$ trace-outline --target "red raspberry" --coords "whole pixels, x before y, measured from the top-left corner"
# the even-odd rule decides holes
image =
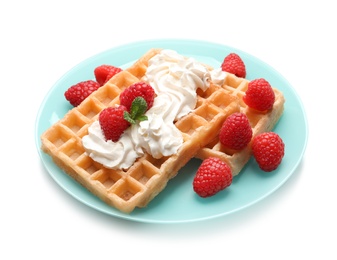
[[[132,85],[131,85],[123,91],[120,95],[120,104],[125,106],[129,112],[133,101],[136,97],[143,97],[145,100],[147,104],[147,110],[151,108],[153,104],[155,95],[154,89],[148,84],[144,82],[138,82]]]
[[[267,133],[262,133],[256,136],[253,140],[252,146],[253,154],[260,168],[264,171],[269,172],[274,170],[278,167],[282,160],[284,156],[284,152],[285,146],[283,141],[279,135],[273,132],[265,132]]]
[[[111,65],[106,65],[104,64],[99,66],[94,69],[94,73],[96,80],[100,85],[101,86],[105,84],[110,78],[121,71],[123,70],[119,68]]]
[[[123,106],[119,106],[117,107],[110,107],[106,108],[100,112],[99,117],[99,121],[100,125],[105,137],[106,141],[110,140],[114,142],[118,141],[120,137],[124,132],[130,125],[130,123],[124,119],[124,112],[127,109]]]
[[[92,80],[88,80],[86,81],[80,82],[70,87],[64,94],[65,98],[74,106],[76,107],[93,92],[99,88],[100,86],[98,83]]]
[[[220,191],[231,185],[232,181],[232,174],[231,169],[226,163],[222,161],[218,158],[213,157],[209,157],[203,161],[198,170],[194,178],[193,183],[193,188],[196,193],[201,197],[209,197],[214,195]]]
[[[224,122],[220,130],[219,137],[221,144],[226,147],[232,149],[236,150],[240,150],[246,147],[250,141],[252,137],[252,129],[250,125],[249,121],[247,117],[244,113],[237,112],[227,117],[227,118]]]
[[[221,66],[222,70],[233,74],[237,76],[238,77],[245,78],[246,76],[246,70],[245,65],[243,61],[239,55],[235,53],[231,53],[225,57]]]
[[[259,111],[264,111],[269,110],[272,108],[275,101],[275,94],[269,82],[262,78],[258,79],[256,79],[249,82],[248,84],[248,88],[243,99],[243,100],[249,107]]]

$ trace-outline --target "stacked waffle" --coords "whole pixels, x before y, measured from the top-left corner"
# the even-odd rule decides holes
[[[231,167],[234,175],[239,173],[251,156],[251,149],[250,145],[240,152],[230,151],[223,148],[218,140],[219,129],[227,117],[235,112],[244,112],[248,117],[253,128],[253,135],[272,129],[283,112],[284,99],[282,93],[275,89],[276,100],[273,109],[266,113],[260,113],[252,111],[241,101],[247,87],[248,81],[228,74],[223,84],[219,85],[212,82],[205,91],[198,89],[197,94],[197,104],[193,111],[175,122],[175,125],[183,137],[183,144],[175,154],[157,159],[145,152],[129,169],[110,169],[95,161],[87,154],[82,144],[82,138],[88,134],[88,128],[97,119],[100,112],[107,107],[118,105],[120,93],[129,86],[141,80],[147,71],[148,61],[161,51],[157,49],[152,49],[129,68],[115,75],[103,86],[94,92],[79,105],[71,110],[61,119],[44,132],[41,137],[42,143],[42,150],[51,156],[54,162],[62,169],[103,201],[123,212],[130,213],[137,207],[145,207],[158,193],[164,189],[168,181],[176,175],[179,170],[193,157],[204,159],[211,156],[219,157],[228,163]]]
[[[238,98],[238,104],[242,113],[246,114],[253,131],[253,135],[251,140],[253,140],[256,135],[263,132],[268,132],[272,130],[283,113],[285,100],[283,94],[278,89],[274,88],[273,89],[275,96],[275,101],[272,109],[265,112],[261,112],[248,107],[243,100],[243,97],[248,87],[249,80],[237,77],[232,74],[228,73],[222,88],[228,93]],[[198,151],[196,157],[203,159],[210,157],[216,157],[226,162],[231,167],[233,176],[238,174],[246,164],[252,155],[252,141],[243,149],[239,151],[232,150],[227,148],[222,145],[217,135],[217,138],[213,140],[204,147]]]

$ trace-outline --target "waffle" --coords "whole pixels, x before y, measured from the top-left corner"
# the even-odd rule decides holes
[[[228,73],[224,83],[223,82],[222,88],[228,93],[238,98],[240,109],[241,112],[246,114],[252,127],[253,133],[252,139],[259,133],[271,131],[279,120],[283,112],[284,108],[285,99],[282,93],[277,88],[273,88],[275,95],[275,102],[272,109],[267,112],[259,112],[250,108],[243,102],[242,97],[244,96],[248,86],[249,81],[245,79],[236,77],[235,75]],[[217,157],[226,162],[231,167],[233,176],[237,175],[251,158],[252,152],[251,146],[252,140],[244,150],[238,151],[227,149],[221,145],[217,135],[217,138],[213,140],[204,147],[198,151],[196,157],[202,160],[209,157]]]
[[[53,125],[42,134],[42,150],[51,156],[53,160],[59,167],[103,201],[123,212],[130,213],[137,207],[145,207],[158,193],[164,189],[170,179],[174,177],[181,168],[204,147],[217,137],[218,130],[228,115],[239,111],[238,99],[223,87],[211,83],[209,88],[204,92],[198,90],[198,98],[196,108],[192,112],[175,122],[176,127],[180,130],[183,137],[183,143],[176,154],[170,156],[157,159],[146,153],[141,157],[129,168],[125,170],[117,170],[109,169],[91,159],[86,153],[81,141],[82,137],[88,134],[88,128],[98,117],[100,111],[109,106],[113,106],[119,103],[119,94],[127,87],[141,79],[145,74],[148,60],[160,51],[153,48],[137,61],[129,68],[115,75],[107,83],[92,94],[78,106],[69,111],[64,117]]]

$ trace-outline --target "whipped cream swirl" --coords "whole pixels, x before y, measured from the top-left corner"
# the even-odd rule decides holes
[[[146,113],[148,119],[131,126],[126,130],[117,142],[107,141],[106,142],[98,121],[95,122],[89,127],[88,134],[81,139],[84,147],[91,158],[108,168],[117,169],[125,169],[130,167],[134,163],[137,158],[141,156],[146,152],[150,154],[155,158],[160,158],[163,156],[169,156],[176,153],[183,143],[183,139],[181,133],[173,123],[191,112],[195,107],[197,100],[196,90],[200,88],[205,91],[209,86],[211,78],[214,77],[219,85],[226,75],[219,71],[214,71],[210,72],[205,66],[191,58],[185,57],[172,50],[163,50],[149,61],[148,68],[145,75],[142,80],[150,84],[155,91],[156,95],[153,106]]]
[[[94,121],[88,129],[88,134],[82,138],[82,143],[86,150],[89,156],[94,160],[104,165],[105,167],[115,169],[125,169],[131,166],[137,158],[144,154],[141,149],[136,149],[135,145],[131,137],[131,134],[133,126],[132,126],[126,130],[118,141],[119,142],[114,142],[110,140],[106,141],[103,133],[100,126],[99,121]]]
[[[143,80],[149,83],[154,89],[157,95],[165,95],[169,96],[170,100],[173,104],[172,109],[169,113],[168,120],[177,120],[187,114],[195,108],[197,98],[196,90],[200,88],[205,91],[208,88],[211,75],[206,67],[192,58],[187,58],[172,50],[163,50],[161,53],[150,59],[148,68]]]

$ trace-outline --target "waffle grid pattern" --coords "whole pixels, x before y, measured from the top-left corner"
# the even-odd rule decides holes
[[[177,127],[182,133],[184,141],[183,146],[179,149],[177,154],[159,159],[155,159],[151,155],[147,154],[140,158],[128,170],[115,170],[109,169],[94,161],[86,153],[81,142],[81,138],[88,133],[88,128],[94,120],[97,120],[99,112],[109,106],[113,106],[119,103],[119,95],[123,89],[136,82],[146,73],[147,61],[159,50],[151,50],[128,69],[114,76],[110,81],[88,97],[82,104],[68,112],[65,117],[53,125],[41,136],[42,142],[42,150],[50,155],[57,165],[90,191],[108,204],[124,212],[129,213],[133,211],[135,207],[145,207],[166,185],[169,179],[173,178],[182,167],[203,147],[215,139],[219,128],[229,114],[239,111],[237,98],[231,94],[225,89],[213,84],[204,92],[199,91],[197,106],[194,111],[175,123]]]
[[[249,121],[253,131],[252,141],[257,134],[264,132],[271,131],[279,120],[283,112],[285,100],[283,95],[277,88],[273,88],[275,95],[275,101],[272,109],[267,112],[260,112],[249,108],[242,99],[248,87],[249,81],[243,78],[239,78],[233,75],[228,73],[224,83],[221,87],[229,94],[238,98],[238,102],[241,112],[247,115]],[[228,163],[232,170],[232,174],[235,176],[242,170],[251,157],[252,153],[251,145],[251,141],[246,148],[240,151],[236,151],[228,149],[222,146],[217,135],[216,139],[213,140],[204,147],[198,151],[196,157],[203,160],[209,157],[217,157]]]

